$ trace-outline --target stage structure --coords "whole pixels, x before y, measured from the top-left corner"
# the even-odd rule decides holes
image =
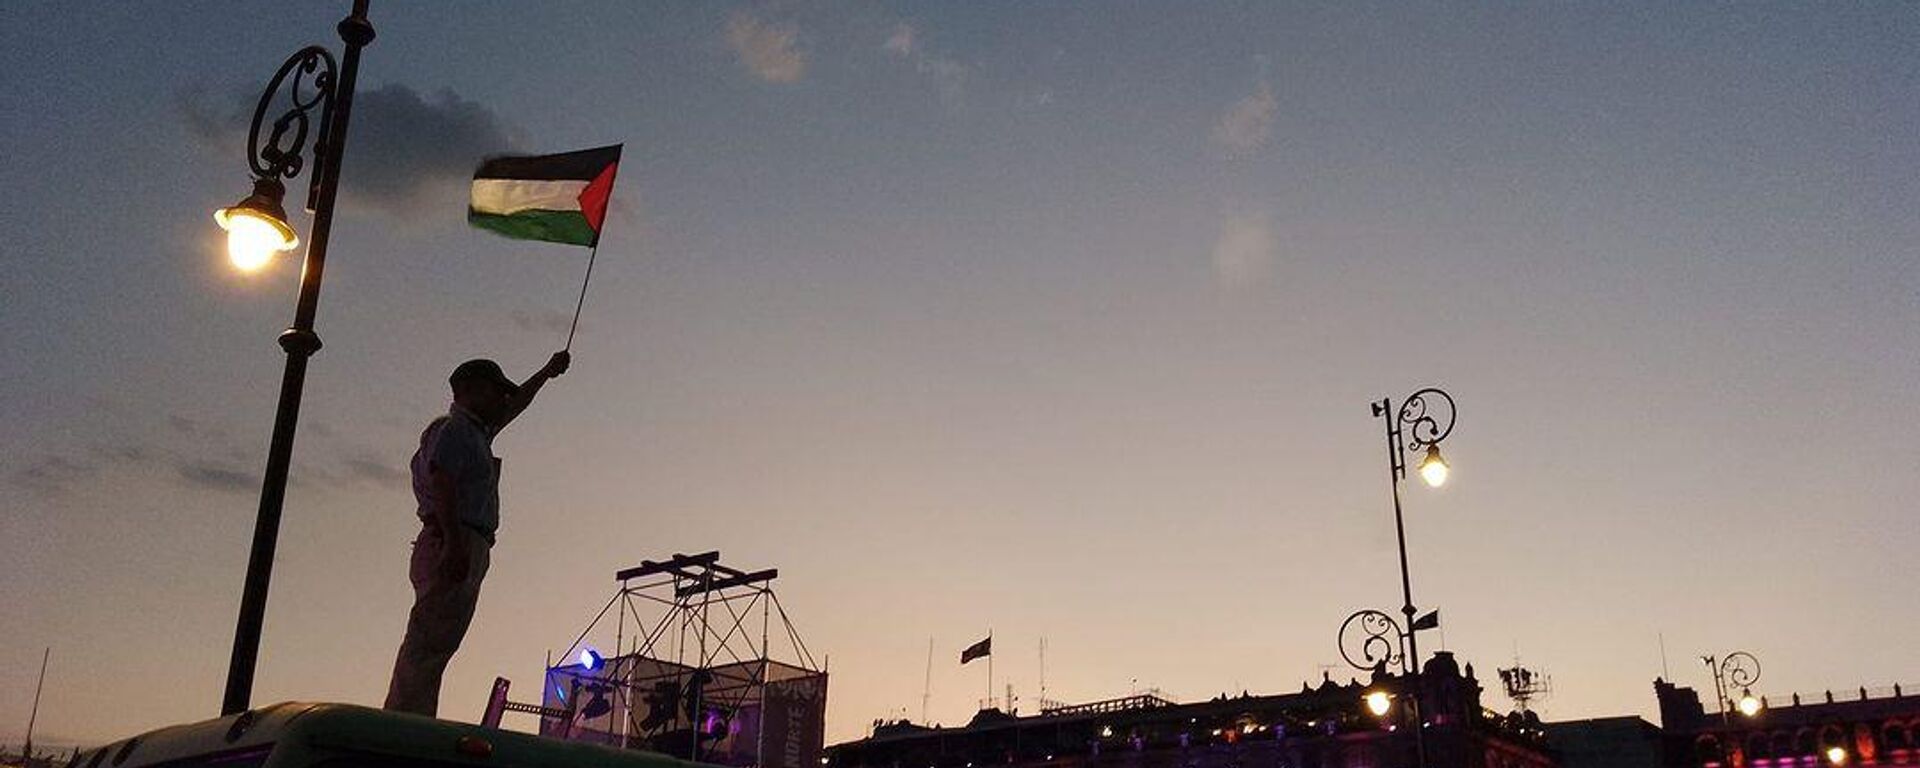
[[[549,660],[543,688],[541,735],[663,753],[699,762],[743,768],[817,768],[823,745],[827,673],[813,658],[772,589],[777,570],[743,571],[720,564],[718,551],[642,563],[616,573],[617,592],[556,662]],[[610,653],[589,639],[612,640]],[[783,648],[785,660],[776,660],[775,646]]]

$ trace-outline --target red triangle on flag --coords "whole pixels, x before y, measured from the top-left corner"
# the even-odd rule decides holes
[[[596,236],[596,241],[601,230],[618,166],[617,162],[607,165],[581,193],[578,198],[582,212]]]

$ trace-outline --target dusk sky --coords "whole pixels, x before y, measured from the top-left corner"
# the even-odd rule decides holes
[[[1673,680],[1711,689],[1700,655],[1747,649],[1762,661],[1761,694],[1919,683],[1920,379],[1920,6],[1912,3],[876,3],[373,3],[331,248],[253,700],[381,701],[411,599],[406,554],[417,525],[405,470],[421,427],[447,406],[446,374],[464,358],[492,355],[521,378],[562,346],[587,251],[505,239],[466,224],[467,178],[484,155],[627,145],[571,368],[501,439],[503,524],[473,629],[447,675],[442,716],[476,720],[496,674],[533,700],[545,653],[565,648],[613,592],[612,572],[647,558],[717,549],[736,567],[779,567],[778,591],[810,648],[830,658],[829,742],[862,736],[873,718],[919,715],[928,639],[935,641],[930,719],[962,724],[983,697],[985,668],[956,665],[958,650],[994,631],[996,676],[1034,709],[1043,635],[1049,698],[1087,702],[1154,686],[1179,699],[1293,690],[1340,662],[1334,632],[1349,611],[1400,605],[1384,438],[1368,402],[1439,385],[1460,403],[1447,487],[1404,486],[1414,599],[1445,619],[1421,644],[1456,651],[1491,689],[1515,654],[1554,677],[1548,719],[1654,713],[1663,639]],[[291,319],[302,250],[253,275],[232,270],[210,213],[249,192],[243,139],[254,100],[282,60],[309,42],[339,50],[339,2],[0,4],[0,548],[0,741],[19,743],[43,647],[54,648],[36,742],[88,744],[218,712],[284,356],[273,341]]]

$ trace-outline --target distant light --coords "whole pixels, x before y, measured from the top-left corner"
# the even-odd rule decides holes
[[[1833,765],[1844,765],[1847,761],[1848,755],[1845,749],[1838,746],[1827,748],[1826,755],[1828,762]]]
[[[597,652],[590,648],[583,648],[580,653],[579,660],[581,666],[588,670],[599,670],[603,664],[604,660]]]
[[[1447,481],[1449,473],[1449,466],[1441,455],[1437,445],[1429,447],[1427,454],[1420,465],[1419,471],[1424,481],[1431,487],[1440,487]]]
[[[1102,738],[1109,738],[1113,736],[1113,729],[1109,726],[1103,726],[1101,729],[1100,734]]]
[[[1389,712],[1392,703],[1391,696],[1383,691],[1376,690],[1368,693],[1364,696],[1364,701],[1368,710],[1376,717],[1384,716]]]
[[[819,763],[822,765],[828,765],[830,760],[828,756],[823,756],[819,758]]]
[[[1745,717],[1753,717],[1761,711],[1762,707],[1761,701],[1749,693],[1743,693],[1743,695],[1737,704],[1738,709]]]

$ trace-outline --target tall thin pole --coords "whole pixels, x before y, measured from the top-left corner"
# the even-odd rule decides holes
[[[626,721],[629,719],[627,713],[629,705],[628,699],[625,695],[625,685],[617,684],[612,687],[617,710],[620,718],[616,731],[621,748],[627,748]],[[616,645],[614,659],[616,670],[624,653],[624,622],[627,612],[627,606],[625,602],[625,585],[623,582],[622,597],[616,627]],[[617,672],[610,670],[609,677],[617,679]]]
[[[1043,708],[1047,706],[1047,691],[1045,674],[1046,670],[1045,664],[1046,654],[1046,639],[1043,635],[1039,641],[1039,686],[1040,692],[1039,707]]]
[[[597,238],[595,244],[591,247],[589,261],[581,290],[576,305],[576,311],[570,324],[569,333],[564,349],[570,352],[571,344],[573,340],[584,301],[594,264],[597,257]]]
[[[249,710],[264,616],[308,358],[320,349],[321,343],[313,328],[338,189],[339,175],[361,50],[375,35],[366,17],[369,0],[355,0],[352,13],[337,26],[346,45],[339,79],[334,88],[334,103],[330,106],[324,146],[319,146],[317,199],[314,203],[313,235],[303,270],[293,325],[278,338],[287,356],[237,623],[222,709],[223,716]]]
[[[37,685],[23,748],[23,759],[27,765],[31,765],[33,755],[32,740],[33,733],[37,719],[37,709],[39,704],[44,683],[48,660],[50,656],[50,646],[43,651],[43,661]]]
[[[993,673],[994,659],[991,646],[992,634],[992,630],[990,629],[988,641],[988,652],[987,656],[989,660],[988,668],[989,672],[987,681],[986,694],[987,704],[989,707],[993,706],[993,683],[994,677]]]
[[[1390,472],[1390,483],[1395,518],[1399,560],[1403,589],[1403,613],[1406,623],[1406,655],[1403,661],[1404,668],[1410,675],[1414,686],[1410,710],[1414,718],[1413,728],[1415,737],[1417,766],[1426,768],[1426,755],[1424,745],[1424,716],[1421,710],[1421,692],[1424,686],[1420,678],[1421,665],[1417,647],[1417,631],[1414,625],[1417,610],[1411,598],[1410,579],[1403,514],[1398,485],[1404,474],[1404,450],[1398,412],[1393,410],[1391,399],[1387,398],[1375,405],[1375,413],[1386,419]]]
[[[928,711],[930,699],[931,681],[931,673],[933,664],[934,640],[930,635],[928,645],[925,680],[923,690],[923,698],[921,724],[928,724]]]

